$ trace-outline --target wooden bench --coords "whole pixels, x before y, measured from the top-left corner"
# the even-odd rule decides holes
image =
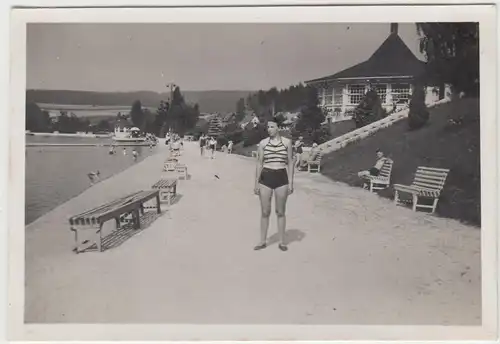
[[[188,176],[187,165],[183,164],[177,164],[175,168],[175,170],[178,174],[178,175],[182,177],[186,180],[187,180]]]
[[[387,158],[384,163],[382,167],[378,176],[374,176],[370,175],[362,177],[368,181],[364,184],[364,188],[369,190],[371,192],[378,190],[381,190],[386,188],[390,185],[390,181],[392,172],[393,164],[393,160]]]
[[[320,172],[322,156],[323,154],[321,153],[317,155],[314,160],[309,160],[307,161],[308,171],[309,173],[314,172]]]
[[[407,185],[395,184],[394,186],[395,192],[394,201],[396,205],[402,203],[399,198],[399,192],[412,194],[412,210],[415,211],[419,208],[426,208],[431,209],[431,213],[434,213],[436,209],[440,194],[444,186],[447,177],[450,170],[448,169],[426,167],[418,166],[412,185]],[[433,204],[429,205],[419,204],[418,201],[419,197],[429,198],[433,199]]]
[[[115,219],[117,230],[121,228],[121,217],[131,213],[135,230],[140,228],[140,214],[144,214],[144,203],[152,199],[156,198],[156,208],[159,215],[161,212],[159,190],[150,190],[146,191],[139,191],[89,210],[80,214],[73,216],[69,219],[70,230],[75,232],[75,245],[74,250],[77,253],[81,252],[80,247],[90,240],[81,241],[81,231],[91,231],[94,240],[86,248],[90,247],[95,243],[97,247],[98,251],[102,252],[102,227],[104,223],[111,219]]]
[[[160,194],[160,200],[167,200],[169,207],[171,204],[172,199],[175,199],[176,195],[176,191],[177,181],[176,179],[161,179],[155,183],[152,187],[152,189],[157,190],[159,190]]]

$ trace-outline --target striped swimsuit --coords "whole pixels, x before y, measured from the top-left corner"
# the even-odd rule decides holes
[[[264,167],[261,172],[259,183],[271,189],[275,189],[282,186],[289,184],[288,176],[286,168],[274,169]],[[281,163],[286,164],[288,161],[288,150],[281,140],[278,144],[272,144],[269,140],[263,150],[263,163]]]
[[[288,160],[288,152],[287,147],[283,144],[282,140],[277,144],[275,145],[271,143],[270,139],[264,148],[263,155],[263,163],[282,163],[286,164]]]

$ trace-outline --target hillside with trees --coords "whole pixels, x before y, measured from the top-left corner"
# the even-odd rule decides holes
[[[46,103],[57,104],[80,105],[93,105],[97,106],[114,105],[124,105],[131,104],[136,100],[140,100],[143,106],[156,108],[160,106],[160,102],[170,98],[170,94],[166,92],[160,93],[148,91],[130,92],[97,92],[83,91],[61,90],[27,90],[26,95],[26,99],[28,103]],[[235,111],[235,103],[241,98],[246,98],[252,91],[183,91],[183,95],[184,99],[187,104],[198,104],[200,111],[208,113],[218,112],[225,113]]]
[[[34,102],[26,101],[26,130],[34,132],[52,132],[57,131],[63,133],[90,132],[111,132],[117,122],[123,123],[140,128],[144,132],[151,133],[162,137],[168,130],[172,130],[182,135],[187,131],[195,127],[200,113],[198,104],[191,105],[186,103],[179,87],[176,87],[173,93],[172,103],[170,105],[167,101],[161,100],[155,112],[144,106],[142,99],[136,99],[131,104],[130,111],[126,112],[118,112],[114,118],[102,118],[99,120],[94,119],[92,124],[89,118],[79,117],[62,109],[57,117],[50,118],[49,113],[41,110],[39,106]]]

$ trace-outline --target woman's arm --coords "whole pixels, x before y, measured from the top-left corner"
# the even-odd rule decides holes
[[[288,150],[288,173],[289,183],[292,188],[293,188],[294,178],[294,168],[293,149],[292,141],[290,140],[289,139]]]
[[[261,141],[258,145],[257,154],[257,159],[255,181],[255,188],[257,188],[259,183],[260,175],[262,170],[263,162],[263,146]]]

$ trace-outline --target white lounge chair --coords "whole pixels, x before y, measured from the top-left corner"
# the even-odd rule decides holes
[[[319,173],[321,168],[322,153],[320,153],[314,158],[316,159],[307,161],[308,171],[309,173],[314,172],[315,172]]]
[[[382,167],[378,176],[367,175],[362,178],[368,181],[364,184],[364,188],[369,190],[371,192],[378,190],[381,190],[386,188],[390,185],[391,173],[392,175],[393,160],[386,158],[386,159]]]
[[[408,185],[394,184],[395,194],[394,200],[395,204],[400,204],[399,195],[400,192],[408,193],[412,194],[412,208],[414,212],[419,208],[426,208],[431,209],[431,213],[435,212],[440,195],[450,170],[448,169],[425,167],[418,167],[412,184]],[[433,199],[433,205],[418,204],[419,197],[429,198]]]

